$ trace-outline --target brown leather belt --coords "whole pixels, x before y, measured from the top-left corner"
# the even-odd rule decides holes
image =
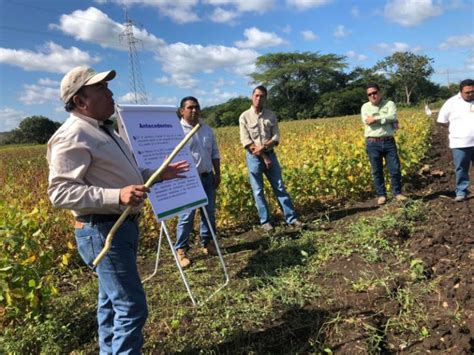
[[[394,137],[392,136],[388,136],[384,137],[366,137],[367,142],[368,141],[377,142],[386,141],[390,141],[394,140]]]
[[[119,219],[121,215],[117,214],[90,214],[88,215],[83,215],[75,217],[74,227],[78,229],[82,229],[86,223],[94,224],[108,222],[115,222]],[[125,221],[135,222],[139,222],[138,221],[140,214],[134,214],[126,216]]]

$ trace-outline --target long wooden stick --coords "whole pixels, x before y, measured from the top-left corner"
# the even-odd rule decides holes
[[[153,184],[159,177],[164,170],[171,162],[180,151],[186,144],[190,139],[202,126],[198,123],[183,139],[175,148],[169,156],[147,181],[145,184],[146,187],[150,188]],[[104,246],[93,262],[93,267],[95,268],[110,249],[114,235],[130,213],[132,206],[128,206],[122,213],[109,232],[106,238]]]

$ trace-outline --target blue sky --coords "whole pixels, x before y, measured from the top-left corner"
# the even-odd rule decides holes
[[[0,0],[0,132],[14,129],[25,116],[44,115],[55,121],[63,121],[68,117],[59,98],[59,83],[65,72],[78,65],[90,65],[99,70],[117,69],[118,75],[110,85],[117,103],[130,103],[130,92],[127,44],[119,38],[124,29],[126,8],[130,18],[135,22],[134,35],[141,42],[137,44],[141,73],[150,104],[177,105],[183,96],[194,95],[205,106],[221,103],[239,95],[248,96],[253,85],[248,75],[255,70],[255,61],[258,56],[273,52],[317,51],[322,54],[333,53],[345,56],[349,71],[356,66],[371,67],[379,60],[397,51],[410,51],[434,58],[435,74],[430,78],[436,83],[447,84],[474,77],[474,1],[470,0],[157,0],[41,0]]]

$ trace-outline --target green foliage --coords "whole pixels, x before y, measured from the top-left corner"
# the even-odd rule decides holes
[[[394,86],[398,95],[404,96],[408,105],[410,105],[412,101],[412,94],[418,89],[424,85],[434,70],[431,64],[434,60],[424,55],[417,55],[410,52],[395,52],[394,54],[380,61],[375,65],[374,69],[381,70],[390,76],[390,81]]]
[[[355,88],[348,88],[340,90],[340,91],[324,93],[319,101],[315,105],[313,109],[312,117],[329,117],[347,115],[354,115],[359,114],[362,104],[366,102],[365,87],[357,87]]]
[[[204,108],[202,111],[202,116],[208,124],[214,127],[230,126],[234,126],[239,124],[239,118],[242,112],[248,109],[251,104],[251,100],[249,98],[241,97],[231,99],[225,103],[218,105]]]
[[[42,144],[46,143],[49,139],[59,127],[61,124],[57,122],[52,121],[46,117],[42,116],[31,116],[27,117],[21,121],[18,128],[12,131],[9,135],[6,140],[6,144],[23,144],[27,143]]]
[[[48,238],[43,231],[39,210],[35,208],[26,214],[15,205],[0,201],[0,213],[3,217],[0,223],[0,305],[5,311],[5,320],[10,321],[23,321],[39,316],[52,297],[58,293],[54,284],[53,275],[55,251],[45,245]]]
[[[96,306],[97,288],[95,283],[91,283],[95,286],[90,287],[86,284],[81,291],[74,292],[61,298],[56,298],[48,308],[42,318],[36,318],[10,328],[6,328],[4,333],[0,340],[2,347],[0,347],[0,353],[17,354],[60,354],[69,353],[83,344],[92,341],[97,336],[96,323]]]
[[[326,92],[334,91],[344,86],[345,82],[345,77],[341,70],[346,68],[345,57],[334,54],[322,55],[316,52],[306,52],[302,53],[271,53],[261,56],[257,60],[257,71],[251,75],[255,83],[261,83],[268,86],[269,91],[268,96],[270,107],[278,113],[280,118],[287,119],[298,117],[310,118],[304,113],[311,113],[314,105],[322,94]]]

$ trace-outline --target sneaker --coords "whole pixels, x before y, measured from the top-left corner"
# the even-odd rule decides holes
[[[274,228],[270,222],[269,222],[262,224],[261,227],[265,232],[269,232],[273,231]]]
[[[461,202],[467,200],[467,196],[461,195],[457,195],[459,196],[456,196],[454,200],[457,202]]]
[[[181,267],[184,268],[188,267],[191,263],[191,261],[186,255],[186,250],[184,249],[177,249],[177,253],[178,261]]]
[[[216,247],[213,241],[211,241],[206,244],[206,245],[202,247],[202,252],[206,255],[213,256],[217,256],[218,254]]]
[[[295,220],[289,225],[295,228],[300,228],[304,225],[303,224],[300,220],[297,219]]]
[[[379,205],[383,205],[385,204],[387,200],[386,196],[379,196],[377,200],[377,204]]]
[[[395,196],[395,200],[398,202],[402,202],[407,200],[407,197],[401,194],[399,194]]]

